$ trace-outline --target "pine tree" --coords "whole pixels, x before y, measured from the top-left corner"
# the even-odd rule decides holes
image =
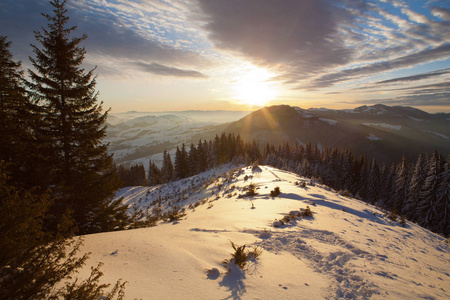
[[[174,169],[172,161],[169,153],[165,150],[163,156],[163,161],[162,170],[161,168],[163,182],[166,183],[171,182],[174,178]]]
[[[148,182],[148,184],[151,186],[157,185],[163,183],[162,173],[160,169],[157,167],[155,163],[150,160],[149,165],[148,178],[147,176]]]
[[[192,143],[191,143],[188,155],[188,162],[189,176],[191,176],[199,173],[199,163],[198,152],[194,144]]]
[[[420,153],[415,166],[413,174],[410,181],[407,193],[407,196],[405,200],[403,208],[401,212],[404,215],[410,220],[415,221],[414,216],[415,218],[415,211],[420,197],[420,193],[427,174],[427,159],[423,153]]]
[[[62,233],[66,233],[71,224],[71,220],[66,216],[63,223],[59,223],[59,232],[54,233],[44,232],[45,219],[50,218],[49,209],[53,200],[49,194],[36,194],[34,190],[19,191],[16,187],[11,184],[4,162],[0,160],[0,232],[0,290],[1,299],[99,299],[107,285],[98,282],[102,274],[98,267],[93,269],[90,279],[82,282],[69,283],[71,278],[84,264],[89,255],[82,255],[78,253],[82,244],[82,240],[66,239]],[[122,300],[124,283],[117,282],[111,292],[105,296],[109,299],[117,298]],[[68,285],[60,285],[63,281],[68,281]]]
[[[447,237],[450,235],[450,155],[446,162],[442,171],[439,176],[439,183],[437,188],[436,203],[436,216],[433,223],[433,229]]]
[[[202,142],[200,139],[197,146],[197,150],[198,168],[199,172],[203,172],[207,170],[208,166],[208,159],[207,155],[208,149],[208,145],[205,140],[202,144]]]
[[[183,142],[181,149],[178,146],[176,152],[175,161],[174,172],[175,178],[182,179],[187,177],[189,173],[188,160],[188,155],[185,148],[185,144]]]
[[[405,156],[404,158],[403,156],[401,164],[397,167],[397,174],[395,184],[395,192],[393,201],[392,205],[392,209],[399,213],[401,212],[409,189],[409,184],[410,180],[409,175],[409,164]]]
[[[366,201],[369,203],[373,204],[378,201],[379,195],[379,175],[380,177],[378,165],[376,161],[372,160],[371,168],[370,168],[368,180],[367,185],[367,190]]]
[[[436,204],[437,200],[437,192],[439,185],[439,177],[441,170],[441,157],[439,153],[435,150],[429,162],[428,171],[427,176],[421,191],[418,205],[417,206],[415,218],[420,225],[427,228],[431,228],[431,226],[435,221],[436,216],[437,218],[437,208]]]
[[[66,0],[51,0],[50,4],[54,7],[53,15],[44,15],[48,22],[47,29],[42,28],[42,32],[35,32],[35,37],[42,47],[32,46],[36,57],[30,59],[36,71],[28,70],[31,81],[27,83],[33,99],[37,103],[41,119],[35,130],[36,137],[43,146],[42,150],[45,162],[50,166],[51,172],[47,175],[55,193],[62,195],[54,212],[60,216],[67,210],[72,210],[75,221],[81,233],[96,232],[120,228],[126,220],[125,207],[121,206],[119,201],[110,201],[120,184],[113,164],[112,157],[107,154],[107,146],[101,141],[105,134],[105,122],[108,111],[102,114],[102,102],[98,103],[95,88],[96,81],[92,70],[87,72],[81,67],[86,51],[78,45],[87,37],[70,37],[77,26],[66,28],[69,19],[65,7]]]
[[[22,185],[31,180],[26,180],[29,176],[30,171],[27,167],[31,161],[29,158],[33,155],[33,151],[29,151],[31,136],[29,130],[29,102],[25,94],[25,90],[23,86],[23,71],[20,70],[21,62],[15,62],[9,48],[12,42],[8,42],[4,36],[0,36],[0,159],[9,164],[9,169],[14,179],[21,182]]]

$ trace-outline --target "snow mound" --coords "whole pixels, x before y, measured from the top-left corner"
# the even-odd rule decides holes
[[[156,187],[131,187],[120,190],[116,195],[135,208],[163,212],[177,206],[187,214],[175,222],[160,221],[153,227],[85,236],[84,251],[93,252],[87,266],[103,262],[104,282],[114,282],[119,278],[127,279],[126,298],[161,299],[333,299],[339,298],[362,299],[450,299],[450,260],[449,245],[444,238],[407,221],[404,228],[398,221],[393,221],[379,209],[355,199],[344,197],[327,187],[319,184],[300,184],[311,180],[285,171],[262,165],[257,173],[251,167],[237,168],[228,165],[184,180]],[[233,251],[230,241],[238,245],[257,246],[264,250],[257,259],[249,261],[243,271],[229,262]],[[255,185],[255,196],[247,196],[249,185]],[[274,198],[269,193],[278,186],[282,192]],[[86,267],[80,275],[89,274]],[[229,261],[226,268],[223,264],[224,260]],[[304,214],[309,208],[311,216]],[[273,226],[277,221],[280,226]]]

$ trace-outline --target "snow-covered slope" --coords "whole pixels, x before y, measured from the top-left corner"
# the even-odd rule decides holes
[[[407,221],[404,228],[398,221],[393,221],[380,210],[357,200],[344,197],[329,189],[294,174],[269,167],[233,169],[225,166],[170,185],[154,187],[131,187],[120,190],[117,195],[127,204],[135,203],[142,209],[167,211],[174,205],[186,208],[186,216],[175,222],[160,222],[154,227],[117,232],[87,235],[82,251],[92,251],[88,266],[103,262],[104,282],[114,282],[120,278],[128,281],[126,298],[159,299],[329,299],[341,298],[362,299],[450,299],[450,260],[449,245],[445,239]],[[233,251],[230,240],[237,245],[258,246],[264,250],[260,257],[247,263],[245,272],[235,268],[228,272],[222,265],[223,260],[230,259]],[[243,197],[249,184],[256,185],[257,196]],[[297,217],[298,213],[308,206],[313,210],[313,217]],[[279,186],[282,194],[271,198],[270,192]],[[288,223],[285,217],[291,212],[292,218]],[[86,275],[90,271],[86,267],[80,275]]]

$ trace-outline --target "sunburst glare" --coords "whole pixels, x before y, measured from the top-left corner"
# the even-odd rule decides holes
[[[275,99],[277,95],[277,92],[273,82],[269,80],[275,76],[267,70],[262,68],[252,67],[247,70],[241,75],[236,78],[236,83],[234,87],[234,90],[236,94],[235,99],[245,104],[253,106],[264,106],[270,101]]]

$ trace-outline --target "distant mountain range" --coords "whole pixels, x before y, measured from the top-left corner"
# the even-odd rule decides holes
[[[118,163],[144,163],[145,167],[150,159],[157,162],[162,160],[162,154],[164,150],[172,151],[183,142],[188,148],[191,143],[196,143],[201,139],[208,140],[224,132],[238,134],[246,141],[257,140],[262,147],[267,141],[277,146],[284,143],[316,144],[322,147],[341,147],[350,149],[357,155],[364,155],[387,163],[400,160],[404,154],[409,160],[415,160],[421,151],[432,151],[436,149],[444,155],[450,155],[450,114],[441,113],[431,114],[415,108],[398,106],[389,106],[378,104],[371,106],[363,106],[349,110],[334,110],[323,108],[302,109],[285,105],[267,107],[251,113],[242,111],[229,112],[225,111],[195,111],[156,113],[133,112],[113,114],[108,118],[107,140],[110,144],[110,149]]]
[[[228,125],[224,131],[240,135],[244,140],[251,140],[255,139],[262,144],[269,142],[273,144],[292,143],[296,142],[302,144],[310,143],[322,146],[348,148],[358,155],[365,155],[383,162],[399,161],[403,155],[410,159],[416,159],[420,151],[432,151],[436,149],[445,155],[450,155],[450,114],[441,113],[431,114],[415,108],[396,106],[392,107],[378,104],[373,106],[363,106],[350,110],[310,109],[305,110],[300,108],[284,105],[267,107],[254,112],[239,120]]]

